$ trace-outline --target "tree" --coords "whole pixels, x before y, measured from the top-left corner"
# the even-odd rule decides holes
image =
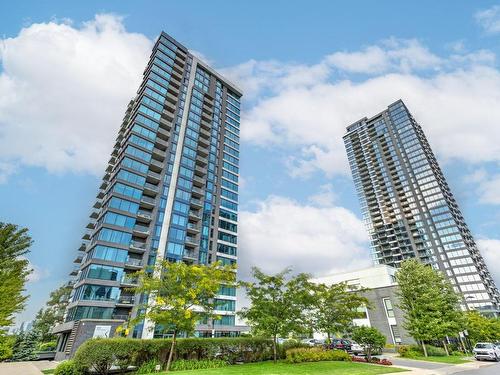
[[[28,296],[23,296],[24,288],[28,276],[31,271],[28,260],[22,257],[27,254],[32,243],[31,237],[28,234],[28,229],[24,228],[19,229],[17,225],[4,223],[0,222],[0,321],[0,326],[10,326],[13,322],[14,314],[21,311],[24,307]]]
[[[313,284],[308,281],[309,275],[301,273],[287,280],[287,276],[291,271],[290,267],[274,275],[267,275],[255,266],[252,270],[252,274],[255,281],[251,282],[242,282],[241,284],[246,290],[252,306],[243,308],[238,314],[246,320],[256,334],[272,337],[273,341],[273,354],[274,362],[277,362],[277,336],[287,337],[292,333],[303,333],[309,329],[308,317],[313,301]]]
[[[164,260],[152,268],[147,268],[136,273],[139,282],[137,287],[133,288],[136,293],[144,293],[148,295],[150,303],[143,306],[144,313],[137,316],[131,323],[136,324],[145,319],[149,320],[168,329],[174,333],[165,371],[169,371],[175,349],[176,339],[180,331],[189,334],[194,332],[196,322],[209,318],[215,319],[219,317],[213,313],[217,306],[215,298],[222,284],[234,284],[235,280],[234,267],[222,267],[219,262],[208,265],[188,265],[182,262],[175,263]]]
[[[424,341],[435,340],[441,340],[447,349],[444,339],[447,335],[458,334],[463,323],[462,316],[459,310],[459,304],[460,299],[444,276],[433,268],[414,259],[403,261],[395,276],[399,286],[398,294],[400,299],[399,307],[404,311],[405,317],[404,325],[413,338],[420,342],[425,356],[428,356]]]
[[[466,314],[466,328],[468,332],[469,339],[471,340],[473,344],[483,341],[500,341],[500,319],[496,318],[492,318],[486,317],[482,315],[476,311],[468,311]]]
[[[382,349],[386,343],[386,337],[375,328],[373,327],[361,326],[354,328],[352,336],[353,340],[360,344],[364,348],[368,362],[372,361],[371,360],[371,355],[374,351],[378,351]]]
[[[12,360],[17,361],[25,361],[34,360],[36,357],[35,352],[37,348],[39,339],[36,333],[32,330],[27,332],[22,332],[17,335],[13,347],[13,353]]]
[[[322,284],[318,284],[314,290],[314,310],[312,315],[313,319],[313,326],[316,331],[326,333],[328,337],[328,341],[331,342],[331,335],[337,333],[342,333],[348,331],[352,326],[352,322],[358,314],[358,308],[368,305],[368,299],[361,295],[362,290],[349,291],[346,283],[340,283],[329,286]]]
[[[56,339],[56,335],[52,334],[51,330],[56,325],[62,323],[66,307],[67,306],[72,288],[70,285],[66,284],[51,292],[49,299],[46,304],[46,308],[38,310],[33,326],[33,330],[37,332],[42,343],[48,342]]]

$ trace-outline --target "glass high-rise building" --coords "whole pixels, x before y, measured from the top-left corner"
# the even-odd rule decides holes
[[[349,126],[344,141],[357,193],[360,200],[364,222],[370,235],[372,256],[375,263],[397,267],[404,259],[415,258],[441,271],[450,279],[455,289],[463,295],[464,306],[477,309],[487,313],[498,314],[500,303],[500,295],[447,183],[420,125],[414,119],[400,99],[372,118],[364,118]]]
[[[163,32],[156,42],[136,96],[129,104],[124,117],[96,199],[73,272],[73,289],[64,323],[53,330],[59,334],[58,359],[70,357],[82,342],[90,337],[112,335],[116,327],[135,315],[139,304],[144,303],[147,296],[133,294],[128,288],[138,283],[129,274],[163,259],[179,262],[206,264],[220,260],[223,264],[236,264],[237,257],[240,99],[242,94],[239,89],[191,53],[182,45]],[[197,326],[197,336],[238,336],[235,320],[236,291],[234,286],[222,286],[215,305],[222,319]],[[165,333],[158,329],[149,330],[146,324],[137,326],[129,335],[142,338],[159,337]]]

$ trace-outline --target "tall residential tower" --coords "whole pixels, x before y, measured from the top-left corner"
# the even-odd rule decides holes
[[[348,127],[344,140],[355,185],[360,201],[364,221],[371,238],[371,251],[374,262],[397,267],[405,259],[414,257],[440,270],[449,278],[455,289],[464,296],[464,305],[497,315],[500,305],[500,295],[453,196],[422,129],[400,99],[383,112],[369,119],[364,118]]]
[[[137,313],[138,304],[145,302],[146,295],[133,295],[127,288],[136,285],[137,280],[128,275],[161,259],[202,264],[220,261],[224,264],[235,264],[237,259],[237,229],[239,156],[240,90],[192,54],[183,46],[163,32],[156,42],[136,96],[129,104],[124,117],[87,226],[72,275],[74,287],[68,307],[65,323],[55,328],[54,332],[59,333],[58,360],[71,356],[79,345],[90,337],[111,335],[116,327]],[[223,319],[197,327],[197,336],[232,336],[238,334],[235,319],[236,292],[234,287],[224,286],[216,300],[217,312]],[[131,336],[144,338],[162,335],[159,330],[151,331],[142,326],[136,326]]]

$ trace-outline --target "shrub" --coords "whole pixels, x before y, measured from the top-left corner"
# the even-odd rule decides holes
[[[296,348],[294,349],[290,349],[286,351],[286,361],[290,363],[314,362],[323,361],[350,361],[351,357],[345,352],[340,350],[325,350],[321,348]]]
[[[80,366],[86,370],[92,370],[101,375],[107,375],[109,370],[115,361],[113,347],[117,345],[112,344],[118,339],[107,340],[109,339],[92,339],[87,341],[81,346],[78,349],[73,360]]]
[[[292,340],[288,340],[278,345],[278,354],[279,358],[285,359],[286,357],[286,353],[289,349],[302,348],[310,348],[310,345],[300,342],[302,341]]]
[[[56,341],[52,341],[48,342],[42,343],[38,345],[38,350],[41,351],[53,351],[56,349],[57,343]]]
[[[131,366],[140,366],[151,361],[155,361],[160,364],[166,363],[171,343],[171,339],[150,339],[146,340],[123,338],[113,338],[109,339],[91,339],[84,343],[76,352],[75,359],[84,369],[106,375],[112,365],[118,365],[122,371]],[[272,339],[253,338],[194,338],[178,339],[175,349],[174,360],[221,360],[232,364],[238,362],[253,362],[267,360],[272,358]]]
[[[156,371],[156,366],[160,365],[160,369],[161,367],[161,365],[159,361],[157,360],[151,360],[149,361],[144,363],[136,370],[136,374],[148,374],[155,373]]]
[[[74,360],[69,360],[62,362],[56,367],[54,371],[54,375],[79,375],[83,374],[80,368]]]
[[[181,359],[174,362],[171,367],[171,371],[187,370],[206,369],[223,367],[228,365],[227,361],[219,360],[185,360]]]
[[[443,348],[438,347],[430,345],[426,345],[427,353],[430,356],[445,356],[447,355],[445,349]],[[423,354],[423,352],[421,348],[419,348],[422,354]]]
[[[15,336],[0,336],[0,362],[9,359],[13,356],[13,347],[16,340]]]

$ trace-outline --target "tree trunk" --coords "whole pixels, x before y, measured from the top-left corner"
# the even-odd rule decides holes
[[[446,352],[447,356],[451,355],[449,353],[449,351],[446,343],[446,339],[444,339],[443,342],[444,348]]]
[[[329,346],[331,343],[331,334],[329,332],[327,334],[328,342]]]
[[[276,333],[273,337],[273,357],[274,363],[277,363],[277,340]]]
[[[366,356],[367,362],[371,363],[371,347],[372,346],[368,345],[366,347]]]
[[[422,346],[425,358],[426,357],[428,357],[427,350],[425,344],[425,343],[422,339]]]
[[[166,371],[167,373],[170,369],[171,364],[175,347],[176,342],[177,330],[174,330],[173,339],[172,337],[172,342],[168,358],[166,367]]]

